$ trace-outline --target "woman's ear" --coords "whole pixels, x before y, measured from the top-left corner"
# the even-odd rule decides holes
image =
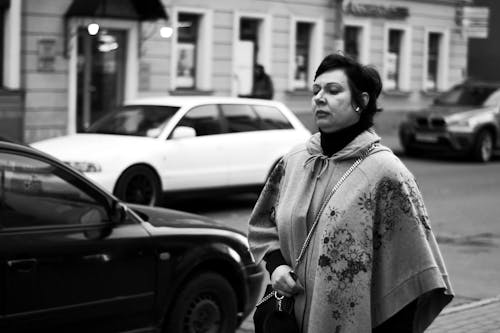
[[[363,101],[362,109],[365,109],[367,106],[369,102],[369,100],[370,98],[368,93],[366,92],[362,92],[361,95],[362,103]]]

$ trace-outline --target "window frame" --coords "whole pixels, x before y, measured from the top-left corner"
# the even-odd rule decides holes
[[[252,107],[252,108],[259,120],[259,122],[260,130],[264,131],[273,130],[292,130],[294,129],[293,125],[283,112],[278,107],[271,105],[265,105],[255,104],[250,106]],[[268,108],[272,110],[281,116],[286,123],[288,127],[282,128],[277,127],[271,128],[265,128],[265,120],[268,119],[273,119],[271,118],[265,118],[259,113],[259,109],[257,108]]]
[[[289,57],[288,80],[288,90],[292,92],[310,90],[313,82],[314,74],[314,70],[320,63],[323,57],[324,43],[324,20],[315,18],[308,17],[292,16],[290,20],[290,25],[289,32],[290,30],[289,41],[290,48]],[[308,67],[309,71],[305,89],[296,89],[294,86],[294,76],[295,66],[296,48],[297,26],[298,23],[304,23],[311,24],[311,37],[309,47],[309,58]]]
[[[263,21],[259,32],[258,30],[258,37],[261,42],[258,44],[259,50],[258,57],[253,61],[264,66],[266,73],[272,73],[272,33],[273,29],[272,14],[264,14],[255,12],[241,11],[235,11],[233,18],[233,32],[232,43],[233,47],[232,56],[232,71],[235,75],[232,76],[231,92],[231,96],[238,96],[237,64],[235,60],[237,56],[237,51],[235,46],[239,40],[240,32],[240,23],[241,19],[254,19]]]
[[[359,46],[360,52],[359,60],[362,64],[366,65],[370,64],[371,59],[370,58],[370,52],[371,46],[370,41],[371,41],[370,37],[370,33],[372,30],[370,20],[365,19],[344,18],[344,26],[350,26],[360,28],[361,34],[360,38],[361,42]]]
[[[252,104],[243,104],[227,102],[228,103],[217,103],[220,111],[220,115],[222,119],[224,126],[224,134],[231,134],[248,133],[261,131],[263,130],[261,124],[261,119],[258,114],[254,108]],[[254,117],[251,121],[255,120],[255,124],[257,128],[252,130],[236,131],[231,131],[230,121],[224,112],[224,106],[229,107],[235,106],[246,107],[251,113]]]
[[[171,41],[170,72],[170,85],[172,91],[210,91],[212,88],[212,74],[213,34],[213,10],[188,7],[173,7],[172,12],[172,27],[174,27],[174,32]],[[199,16],[198,21],[198,32],[195,55],[196,53],[195,66],[196,75],[195,77],[194,88],[186,88],[178,87],[177,79],[178,45],[178,36],[176,29],[179,25],[178,18],[180,14],[189,14]]]
[[[221,135],[227,133],[226,125],[225,122],[226,122],[222,115],[222,111],[218,103],[206,103],[202,104],[198,104],[191,107],[187,110],[177,122],[170,133],[168,139],[172,138],[173,133],[177,127],[186,125],[182,123],[191,112],[196,111],[199,107],[213,106],[217,114],[217,119],[216,119],[219,124],[220,128],[220,132],[218,133],[198,135],[198,132],[195,137],[196,138],[206,136],[210,136]],[[197,128],[193,127],[195,130]]]
[[[383,49],[382,79],[383,86],[386,87],[385,83],[387,79],[388,69],[387,65],[389,45],[389,34],[390,30],[397,30],[402,31],[401,46],[400,44],[401,52],[401,61],[398,69],[400,78],[399,81],[399,86],[394,89],[390,89],[384,88],[384,91],[397,91],[406,92],[410,91],[411,85],[411,74],[412,34],[412,29],[408,24],[386,23],[384,26]]]
[[[427,89],[426,84],[428,73],[428,53],[429,35],[432,33],[436,33],[441,35],[439,49],[437,79],[437,84],[436,91],[440,92],[450,89],[448,80],[449,76],[450,60],[449,56],[450,50],[450,33],[449,29],[436,27],[424,27],[424,33],[423,50],[422,54],[423,58],[422,79],[422,91],[434,91]]]

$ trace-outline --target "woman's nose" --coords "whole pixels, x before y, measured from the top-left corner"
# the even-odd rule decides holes
[[[324,97],[324,95],[322,91],[320,91],[314,95],[313,98],[314,103],[318,105],[323,104],[325,102]]]

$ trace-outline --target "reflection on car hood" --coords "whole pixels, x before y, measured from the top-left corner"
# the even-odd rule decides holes
[[[110,153],[114,155],[119,155],[123,154],[130,155],[131,151],[142,151],[152,149],[157,140],[152,138],[120,135],[96,134],[75,134],[73,135],[63,136],[40,141],[30,144],[35,148],[50,154],[62,160],[67,161],[92,160],[110,156]]]
[[[152,225],[156,227],[161,227],[192,228],[200,227],[205,228],[209,228],[222,229],[236,232],[240,234],[242,233],[233,228],[224,225],[208,218],[198,215],[180,211],[164,208],[147,206],[132,204],[127,204],[127,206],[134,210],[139,216]]]
[[[429,107],[429,108],[412,113],[410,117],[442,117],[446,119],[452,118],[454,120],[458,120],[470,118],[474,116],[481,115],[486,112],[490,112],[496,108],[494,107],[479,107],[447,106],[433,106]]]

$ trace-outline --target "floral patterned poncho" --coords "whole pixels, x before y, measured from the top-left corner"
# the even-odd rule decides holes
[[[303,333],[369,332],[416,299],[416,309],[413,325],[413,332],[423,332],[453,297],[444,264],[431,228],[426,210],[413,176],[391,151],[378,143],[380,139],[371,129],[362,133],[343,149],[329,158],[322,154],[319,133],[312,136],[308,143],[293,150],[284,157],[273,171],[256,204],[249,222],[249,237],[251,250],[257,261],[261,261],[266,254],[279,248],[288,264],[293,267],[309,230],[320,207],[337,181],[360,155],[375,144],[371,153],[352,173],[330,199],[320,218],[304,258],[295,270],[305,291],[295,297],[295,314]]]

